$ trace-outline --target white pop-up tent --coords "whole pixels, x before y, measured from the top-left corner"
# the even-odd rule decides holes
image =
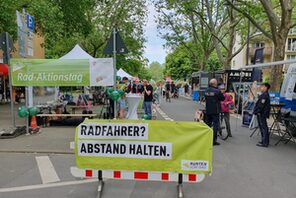
[[[62,60],[86,59],[91,60],[90,73],[90,86],[113,86],[114,82],[114,77],[113,72],[114,74],[113,64],[113,60],[109,58],[95,58],[93,57],[82,49],[77,43],[74,48],[69,52],[60,58]],[[57,100],[59,93],[59,89],[60,88],[56,87],[55,93],[55,97]],[[89,90],[89,86],[84,86],[85,90]]]
[[[76,44],[74,48],[69,52],[60,58],[61,59],[93,59],[93,57],[86,52],[77,44]]]
[[[120,76],[121,78],[126,77],[129,79],[132,79],[134,77],[132,76],[126,72],[121,68],[117,71],[117,76]]]

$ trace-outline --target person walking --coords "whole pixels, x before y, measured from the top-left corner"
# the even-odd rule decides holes
[[[206,109],[206,115],[205,120],[206,124],[210,127],[212,127],[213,124],[213,130],[214,134],[213,139],[213,145],[219,145],[221,144],[217,142],[217,134],[220,127],[219,115],[221,111],[221,101],[225,100],[225,97],[217,87],[217,80],[215,79],[211,79],[209,84],[209,88],[205,91]]]
[[[171,96],[175,97],[174,96],[175,91],[176,87],[176,86],[172,80],[171,84],[171,88],[170,93],[171,91]]]
[[[261,135],[261,140],[257,145],[257,146],[262,147],[268,147],[269,145],[269,131],[267,123],[267,118],[269,118],[271,106],[270,105],[270,98],[269,93],[270,85],[267,83],[263,83],[260,88],[261,90],[261,94],[256,102],[253,114],[254,114],[257,116],[258,124],[260,129]]]
[[[171,102],[171,96],[170,98],[171,94],[171,85],[169,81],[167,81],[165,87],[165,92],[166,102]]]
[[[143,90],[144,98],[144,111],[147,116],[148,114],[148,116],[149,121],[152,117],[152,109],[153,93],[153,88],[149,83],[147,80],[143,80],[143,88],[144,92]]]
[[[231,94],[226,93],[225,86],[221,84],[219,88],[220,90],[224,96],[225,100],[224,99],[221,103],[221,108],[222,118],[223,118],[225,122],[226,128],[228,135],[228,137],[232,137],[231,129],[230,124],[230,107],[233,103],[233,101],[230,95]]]

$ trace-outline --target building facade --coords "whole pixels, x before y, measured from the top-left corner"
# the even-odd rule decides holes
[[[249,46],[246,45],[240,53],[232,59],[231,66],[232,69],[237,69],[248,64],[253,64],[256,49],[264,48],[263,53],[264,60],[263,63],[272,62],[273,58],[273,50],[274,46],[272,41],[264,36],[262,33],[258,33],[253,36],[252,37],[249,42]],[[287,60],[296,59],[296,28],[292,29],[291,29],[286,42],[285,60]],[[240,36],[237,35],[234,47],[234,51],[239,48],[241,47],[241,40]],[[263,72],[263,78],[264,80],[268,80],[270,69],[264,69]],[[247,57],[247,54],[247,46],[249,49],[249,53]]]
[[[33,51],[33,56],[29,56],[25,58],[36,59],[44,59],[45,57],[44,41],[44,37],[39,36],[38,34],[34,34],[33,39],[32,45]],[[10,98],[9,85],[8,76],[1,74],[0,75],[0,102],[7,102]],[[24,88],[22,87],[13,87],[12,91],[13,91],[12,95],[13,101],[14,101],[18,102],[19,100],[24,98]],[[18,42],[16,41],[14,45],[14,49],[11,53],[12,58],[23,58],[19,55],[18,48]],[[3,63],[3,52],[0,48],[0,63]]]

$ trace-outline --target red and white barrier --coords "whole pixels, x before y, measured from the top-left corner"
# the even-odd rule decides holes
[[[178,173],[163,172],[131,171],[120,171],[106,170],[102,170],[102,174],[103,178],[110,179],[134,180],[155,181],[168,181],[173,182],[171,181],[177,182],[178,180]],[[74,177],[81,178],[98,178],[98,170],[90,169],[79,169],[76,167],[71,167],[71,173]],[[182,174],[183,178],[183,182],[196,183],[202,182],[204,180],[205,176],[204,174]]]

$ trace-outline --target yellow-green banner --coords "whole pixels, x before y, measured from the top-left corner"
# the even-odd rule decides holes
[[[75,147],[76,163],[78,168],[89,168],[105,170],[125,170],[148,171],[174,172],[183,173],[210,173],[212,170],[212,148],[213,134],[211,129],[206,124],[194,122],[149,121],[120,120],[86,120],[76,128],[75,143]]]

